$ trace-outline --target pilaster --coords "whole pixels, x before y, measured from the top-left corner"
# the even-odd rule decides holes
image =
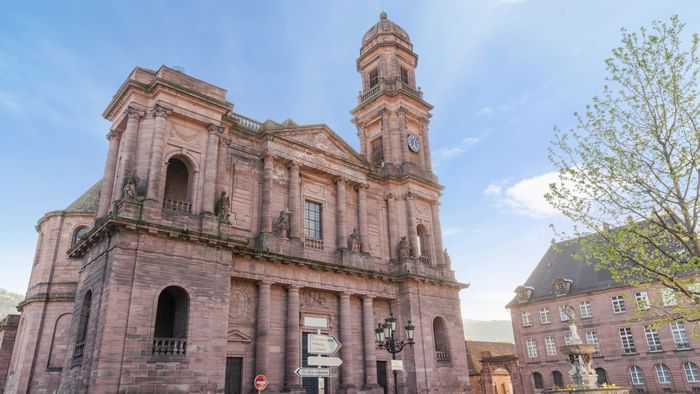
[[[111,130],[106,136],[109,142],[108,152],[104,170],[96,218],[104,217],[110,210],[112,201],[114,185],[117,168],[117,164],[119,149],[121,134],[118,130]]]

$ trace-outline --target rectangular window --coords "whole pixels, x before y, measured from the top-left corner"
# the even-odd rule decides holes
[[[306,200],[304,203],[304,235],[307,240],[318,241],[323,241],[322,224],[322,204]]]
[[[644,329],[646,339],[650,352],[657,352],[662,351],[662,347],[659,334],[657,329],[652,326],[645,326]]]
[[[623,352],[626,354],[636,353],[636,349],[632,335],[631,328],[627,327],[625,328],[620,328],[619,331],[620,339],[622,344]]]
[[[586,342],[590,344],[598,344],[598,337],[596,332],[594,331],[590,331],[586,333]]]
[[[580,314],[581,318],[591,318],[592,316],[592,312],[591,305],[590,301],[583,301],[579,303],[580,310]]]
[[[564,337],[564,343],[567,345],[571,345],[573,343],[573,339],[571,334],[566,334]]]
[[[614,313],[622,313],[626,311],[624,300],[623,296],[613,296],[611,299]]]
[[[662,302],[663,306],[673,306],[677,305],[677,302],[674,290],[669,288],[663,288],[661,291]]]
[[[381,165],[384,160],[384,153],[382,136],[371,141],[371,159],[373,165]]]
[[[378,85],[379,83],[378,68],[375,68],[369,72],[369,87],[370,89]]]
[[[530,318],[530,312],[521,312],[522,327],[528,327],[532,326]]]
[[[542,324],[548,324],[551,322],[550,317],[550,313],[548,308],[541,308],[539,314],[540,312],[540,319]]]
[[[408,71],[406,68],[402,67],[400,67],[400,75],[402,83],[407,84],[409,84],[409,76]]]
[[[645,291],[641,291],[643,292],[639,292],[635,293],[635,298],[636,306],[638,310],[648,310],[650,306],[649,298],[647,292]]]
[[[670,326],[674,342],[676,346],[676,349],[681,350],[686,349],[690,349],[690,346],[686,330],[683,321],[677,321],[670,324]]]
[[[536,343],[534,339],[527,339],[526,342],[527,354],[529,358],[536,358],[537,356],[537,350]]]
[[[557,354],[556,351],[556,346],[555,341],[553,337],[545,337],[544,340],[545,340],[546,350],[547,355],[553,356]]]
[[[565,314],[566,306],[567,305],[560,305],[559,308],[560,316],[560,320],[563,321],[567,321],[568,319],[568,317],[566,313]]]

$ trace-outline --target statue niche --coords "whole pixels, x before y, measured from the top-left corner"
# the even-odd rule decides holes
[[[214,212],[219,221],[225,222],[229,222],[230,199],[225,191],[222,191],[220,196],[215,203]]]
[[[358,252],[358,254],[361,250],[361,238],[356,228],[354,228],[352,233],[348,236],[347,243],[347,247],[353,252]]]
[[[290,213],[288,210],[282,210],[277,220],[276,225],[276,235],[281,238],[288,238],[290,229],[290,219],[289,221]]]
[[[399,259],[401,260],[405,260],[411,257],[411,248],[406,236],[403,236],[399,242],[398,245],[398,251]]]
[[[123,190],[122,188],[123,193],[123,197],[128,200],[137,200],[137,186],[140,182],[140,179],[137,174],[135,170],[130,170],[127,174],[124,179]]]

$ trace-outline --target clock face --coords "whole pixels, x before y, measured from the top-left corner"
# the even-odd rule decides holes
[[[419,152],[421,148],[421,144],[419,139],[416,135],[412,134],[409,134],[407,139],[408,147],[414,152]]]

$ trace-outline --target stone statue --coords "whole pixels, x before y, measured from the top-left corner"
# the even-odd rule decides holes
[[[446,247],[443,251],[443,256],[444,264],[449,267],[451,267],[451,258],[448,252],[447,248]]]
[[[282,210],[277,220],[276,228],[277,236],[284,238],[288,238],[289,234],[290,227],[289,220],[290,212],[287,210]]]
[[[220,197],[215,203],[214,212],[218,219],[225,222],[228,222],[229,216],[230,203],[230,199],[227,194],[226,191],[222,191]]]
[[[348,237],[347,244],[348,242],[348,247],[351,251],[356,252],[360,252],[361,246],[361,239],[359,233],[358,233],[356,228],[354,228],[353,231]]]
[[[578,333],[577,328],[575,321],[576,316],[575,309],[569,305],[565,305],[562,311],[567,318],[566,323],[567,321],[570,332],[571,338],[571,344],[579,344],[583,343]]]
[[[123,190],[123,198],[134,200],[137,196],[137,192],[136,188],[141,179],[137,175],[135,170],[130,170],[127,174],[124,179]]]
[[[406,236],[403,236],[399,242],[398,246],[399,258],[400,260],[404,260],[409,258],[411,255],[411,248]]]

